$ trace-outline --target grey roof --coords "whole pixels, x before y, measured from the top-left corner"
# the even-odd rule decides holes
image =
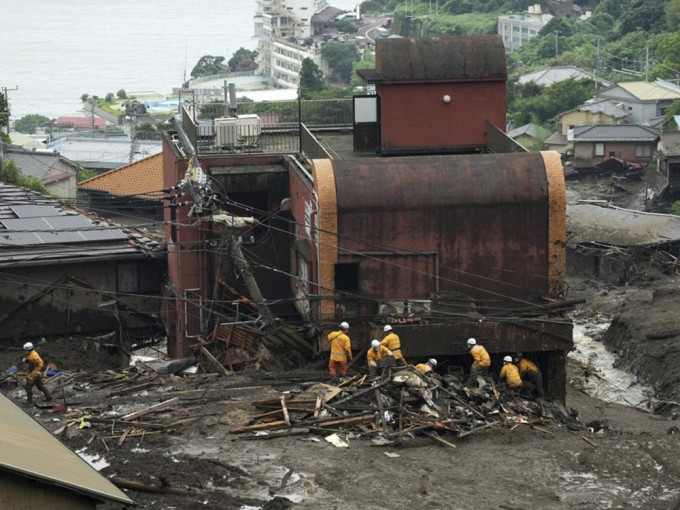
[[[570,78],[583,79],[590,79],[595,80],[596,76],[579,68],[572,66],[556,66],[520,75],[519,80],[520,85],[530,82],[534,82],[539,85],[547,86]],[[601,79],[597,79],[605,86],[610,86],[612,83]]]
[[[626,142],[654,142],[659,136],[659,130],[647,126],[622,124],[620,125],[595,125],[580,126],[573,128],[573,142],[611,142],[615,141]]]
[[[0,468],[45,483],[62,487],[85,495],[96,500],[117,502],[128,505],[134,503],[130,498],[59,440],[6,397],[0,394],[0,458]]]
[[[513,139],[520,136],[528,136],[536,138],[543,138],[548,134],[548,130],[534,123],[529,123],[512,130],[507,133],[508,136]]]
[[[131,142],[127,140],[114,140],[68,137],[49,144],[49,148],[58,151],[61,155],[86,167],[93,168],[116,168],[130,163]],[[135,142],[135,150],[133,156],[133,161],[161,152],[162,148],[161,142],[145,142]]]
[[[565,145],[569,143],[567,137],[559,131],[556,131],[549,136],[544,142],[548,145]]]
[[[121,260],[155,257],[161,255],[162,245],[130,229],[124,229],[117,225],[110,224],[93,214],[87,214],[75,208],[62,207],[57,201],[45,196],[16,186],[0,183],[0,267],[44,265],[57,262],[93,262],[114,257]]]
[[[376,40],[376,68],[356,71],[361,76],[368,81],[393,80],[450,80],[475,78],[480,79],[489,78],[498,79],[507,76],[505,51],[500,35],[477,35],[475,36],[457,36],[422,38],[385,38]]]
[[[592,204],[576,204],[567,206],[567,228],[570,244],[595,242],[618,246],[646,246],[680,241],[680,217],[675,215],[650,213]]]
[[[646,126],[652,127],[660,130],[663,126],[665,117],[661,116],[662,117],[656,117],[648,120],[641,123],[641,125]]]
[[[601,113],[617,119],[625,118],[629,116],[629,112],[625,109],[626,108],[613,100],[605,99],[592,99],[575,108],[575,110],[596,113]]]
[[[322,24],[327,23],[334,18],[343,11],[336,7],[329,5],[319,12],[312,15],[311,19],[311,23],[320,23]]]
[[[2,151],[5,157],[15,162],[24,175],[35,177],[39,179],[43,179],[57,162],[60,158],[59,154],[52,152],[33,151],[21,149],[16,149],[5,146]]]
[[[672,131],[674,132],[663,133],[661,136],[661,141],[660,148],[663,153],[667,156],[680,156],[680,131]]]

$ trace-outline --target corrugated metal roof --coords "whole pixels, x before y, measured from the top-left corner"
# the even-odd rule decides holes
[[[620,82],[617,85],[638,99],[644,101],[650,101],[666,99],[680,99],[680,92],[668,88],[656,82],[652,83],[643,81],[634,81],[632,82]]]
[[[118,167],[128,164],[130,160],[131,142],[127,140],[110,140],[78,138],[63,138],[49,144],[49,148],[55,150],[68,159],[82,164],[105,163]],[[132,157],[134,161],[162,152],[162,143],[158,142],[135,142],[135,150]]]
[[[629,112],[625,108],[615,101],[606,99],[593,99],[577,107],[576,110],[595,113],[602,113],[617,119],[620,119],[629,116]]]
[[[163,195],[162,191],[163,185],[163,157],[161,152],[148,157],[97,176],[79,183],[78,188],[86,190],[94,190],[107,192],[113,195],[124,196],[136,196],[151,200],[160,200]]]
[[[533,82],[539,85],[546,86],[571,78],[580,79],[590,79],[595,80],[596,76],[579,68],[572,66],[556,66],[520,75],[519,80],[519,84],[524,84],[529,82]],[[607,87],[612,83],[598,78],[598,81]]]
[[[611,206],[605,206],[590,204],[567,205],[567,227],[569,244],[595,242],[618,246],[645,246],[680,241],[680,217],[675,215],[652,213],[623,209]]]
[[[543,138],[550,134],[548,130],[534,123],[529,123],[512,130],[507,133],[508,136],[513,139],[522,135],[537,138]]]
[[[592,125],[575,127],[573,130],[574,142],[595,142],[606,141],[610,142],[619,141],[624,142],[628,141],[653,142],[659,137],[659,130],[648,126],[623,124],[617,125],[594,124]]]
[[[493,35],[459,36],[424,38],[386,38],[377,40],[376,65],[375,71],[384,80],[420,80],[490,78],[505,78],[507,74],[506,65],[505,50],[500,36]]]
[[[127,504],[134,502],[98,472],[6,397],[0,393],[0,465],[3,469],[51,484],[82,492],[93,498]]]

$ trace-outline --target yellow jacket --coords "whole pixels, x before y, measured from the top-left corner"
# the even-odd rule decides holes
[[[517,364],[520,374],[528,373],[533,374],[540,372],[536,364],[529,360],[522,357]]]
[[[36,379],[42,371],[44,366],[44,363],[42,359],[35,349],[33,349],[26,355],[25,360],[33,367],[30,373],[27,377],[27,379],[32,380]]]
[[[433,369],[431,366],[425,363],[420,363],[415,366],[415,368],[418,370],[423,373],[427,373],[432,371]]]
[[[469,350],[474,359],[473,365],[479,365],[489,367],[491,363],[489,355],[484,347],[480,345],[475,345]]]
[[[401,351],[400,338],[396,333],[392,332],[382,339],[381,344],[389,349],[392,353],[395,359],[400,359],[403,357]]]
[[[330,345],[330,350],[331,352],[330,359],[334,361],[346,362],[348,358],[352,359],[351,343],[348,335],[341,330],[330,332],[328,338]]]
[[[505,363],[502,368],[499,376],[500,380],[505,379],[508,387],[512,389],[518,388],[522,386],[522,382],[518,368],[514,364],[510,363]]]
[[[379,360],[386,356],[388,356],[391,354],[389,349],[383,345],[381,345],[377,350],[372,347],[368,349],[367,356],[367,360],[369,365],[373,364],[376,365]]]

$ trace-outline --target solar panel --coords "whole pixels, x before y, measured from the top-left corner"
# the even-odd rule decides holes
[[[37,234],[29,233],[22,233],[2,232],[0,235],[0,246],[24,246],[29,245],[42,244],[42,240],[38,238]]]
[[[106,230],[96,230],[80,232],[84,235],[87,241],[97,241],[110,240],[127,239],[128,235],[124,233],[121,229],[108,229]]]
[[[50,225],[42,218],[15,218],[11,219],[3,219],[2,223],[8,230],[21,231],[32,231],[47,230],[51,229]]]
[[[56,217],[43,218],[50,226],[56,230],[87,228],[92,228],[93,224],[86,218],[82,216],[60,216]]]
[[[16,215],[19,218],[46,217],[59,216],[60,212],[55,207],[48,205],[13,205],[9,207]]]
[[[85,237],[82,232],[76,231],[67,231],[63,232],[40,232],[35,234],[42,240],[42,242],[47,244],[68,243],[81,242],[85,240]]]

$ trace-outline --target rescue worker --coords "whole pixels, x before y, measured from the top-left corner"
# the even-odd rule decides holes
[[[391,351],[397,365],[406,366],[407,364],[402,354],[401,349],[401,344],[399,336],[394,332],[392,326],[388,324],[384,326],[383,331],[383,338],[381,344],[386,347]]]
[[[367,356],[368,371],[370,377],[375,377],[377,374],[378,364],[381,359],[386,356],[392,356],[392,352],[388,348],[381,344],[380,340],[374,339],[371,343],[371,348],[368,349]]]
[[[436,369],[437,364],[437,360],[433,358],[429,358],[426,363],[420,363],[415,366],[415,368],[424,374],[434,371],[434,369]]]
[[[512,363],[512,356],[505,356],[503,359],[503,366],[500,372],[499,377],[500,382],[504,380],[508,388],[519,393],[531,394],[534,390],[534,386],[530,381],[522,381],[518,367]]]
[[[48,391],[43,384],[42,380],[43,376],[42,371],[44,367],[44,362],[30,341],[24,344],[23,349],[26,353],[26,355],[23,359],[24,362],[28,363],[31,368],[30,372],[26,379],[25,389],[27,394],[27,403],[33,403],[33,386],[36,386],[44,395],[46,401],[51,401],[52,399]]]
[[[544,394],[542,373],[536,364],[530,360],[524,357],[523,353],[520,352],[515,355],[515,363],[517,366],[522,380],[531,382],[535,387],[535,394],[537,398],[543,398],[545,394]]]
[[[349,323],[342,321],[339,326],[339,330],[329,333],[328,338],[330,345],[330,352],[329,371],[333,379],[337,380],[338,371],[343,378],[347,371],[347,366],[348,360],[352,360],[351,342],[347,333],[349,329]]]
[[[487,376],[489,368],[491,364],[490,358],[488,353],[484,347],[477,344],[476,338],[469,338],[467,341],[467,345],[474,360],[470,370],[470,374],[469,378],[472,379],[478,376]]]

